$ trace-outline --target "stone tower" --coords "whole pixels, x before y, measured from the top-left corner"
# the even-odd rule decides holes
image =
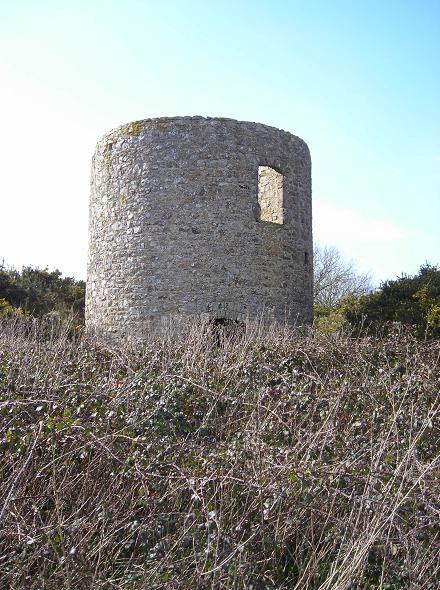
[[[90,207],[90,233],[86,307],[86,326],[97,331],[141,338],[153,329],[159,328],[171,317],[183,319],[195,315],[234,320],[259,319],[302,325],[312,321],[312,248],[311,165],[308,146],[295,135],[265,125],[220,118],[177,117],[141,120],[121,127],[109,133],[98,143],[93,160]]]

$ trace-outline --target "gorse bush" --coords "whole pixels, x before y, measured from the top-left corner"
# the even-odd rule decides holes
[[[61,271],[35,268],[29,266],[23,267],[21,271],[6,268],[3,263],[0,267],[0,317],[6,315],[31,315],[35,317],[42,317],[48,314],[64,319],[73,317],[72,322],[79,324],[84,324],[85,290],[85,283],[69,277],[62,277]]]
[[[413,326],[419,336],[440,337],[440,269],[427,264],[421,267],[417,275],[413,276],[403,276],[395,280],[386,281],[377,292],[359,298],[350,306],[346,307],[346,318],[353,325],[358,325],[362,323],[374,332],[386,330],[392,322],[398,322],[405,325]]]
[[[438,267],[427,264],[421,267],[417,275],[413,276],[403,276],[395,280],[385,281],[378,290],[364,295],[349,294],[342,297],[331,305],[320,303],[314,305],[315,326],[318,331],[325,333],[333,333],[347,328],[354,329],[364,334],[382,335],[394,330],[395,323],[412,327],[417,336],[423,338],[440,338],[440,271]]]
[[[41,334],[35,320],[12,318],[2,320],[0,340],[1,505],[0,516],[0,588],[51,589],[271,589],[300,590],[437,589],[439,556],[438,400],[440,342],[418,341],[408,330],[390,334],[384,339],[301,336],[286,328],[247,326],[245,331],[211,334],[209,325],[195,324],[186,334],[168,334],[137,349],[106,346],[85,337],[67,338],[68,330]]]

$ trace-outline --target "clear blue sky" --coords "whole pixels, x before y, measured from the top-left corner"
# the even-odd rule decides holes
[[[440,263],[440,8],[439,0],[325,1],[191,1],[0,0],[1,129],[0,154],[0,258],[13,265],[31,264],[58,268],[65,274],[85,278],[86,268],[88,197],[91,158],[96,141],[104,132],[132,120],[156,116],[195,115],[221,116],[261,122],[287,130],[303,138],[311,149],[313,168],[314,230],[317,241],[337,246],[343,255],[356,261],[360,270],[370,270],[377,281],[416,271],[423,262]]]

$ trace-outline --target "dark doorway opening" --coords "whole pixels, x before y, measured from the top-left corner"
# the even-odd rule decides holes
[[[225,341],[241,336],[245,330],[245,323],[240,321],[228,318],[214,318],[211,322],[211,330],[215,343],[219,346],[223,345]]]

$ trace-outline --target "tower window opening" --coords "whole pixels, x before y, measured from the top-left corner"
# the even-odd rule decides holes
[[[260,208],[260,221],[282,224],[284,223],[283,198],[283,175],[272,167],[268,166],[258,166],[258,200]]]

